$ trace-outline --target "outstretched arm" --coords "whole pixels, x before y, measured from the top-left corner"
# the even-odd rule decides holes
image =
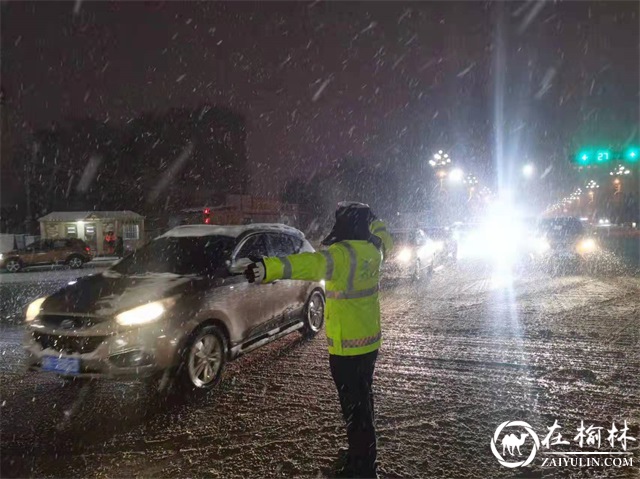
[[[330,280],[333,275],[333,259],[331,255],[328,251],[309,253],[303,253],[292,255],[283,258],[271,257],[263,259],[266,271],[265,276],[264,283],[268,283],[280,279],[290,279],[310,281],[319,281],[323,279]]]

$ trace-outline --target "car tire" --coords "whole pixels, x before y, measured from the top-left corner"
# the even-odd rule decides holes
[[[307,339],[313,338],[321,329],[324,323],[325,303],[325,295],[319,290],[314,290],[309,297],[304,308],[304,326],[302,332],[303,336]]]
[[[177,378],[179,383],[185,391],[194,394],[204,394],[214,388],[220,381],[226,360],[227,346],[225,336],[217,326],[209,325],[196,330],[191,336],[181,352],[177,373]]]
[[[13,273],[17,273],[24,267],[19,259],[9,259],[5,264],[5,268],[8,272]]]
[[[419,259],[417,259],[415,264],[413,274],[412,272],[411,279],[410,277],[412,283],[414,283],[420,280],[421,274],[421,263]]]
[[[81,269],[85,261],[83,260],[85,259],[78,255],[72,255],[67,259],[66,264],[72,269]]]

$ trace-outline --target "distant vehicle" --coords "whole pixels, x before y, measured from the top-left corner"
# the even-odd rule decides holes
[[[89,262],[93,257],[90,247],[83,240],[72,238],[62,239],[51,239],[39,240],[29,245],[22,249],[12,251],[0,255],[0,268],[12,273],[16,273],[25,268],[42,265],[64,264],[74,269],[82,268],[83,264]]]
[[[556,217],[539,220],[537,231],[532,247],[532,258],[539,259],[556,260],[578,262],[587,259],[591,256],[597,254],[601,249],[596,239],[590,235],[582,221],[578,218],[572,217]]]
[[[415,228],[416,229],[398,229],[390,231],[394,241],[394,249],[391,255],[383,265],[383,275],[389,278],[408,278],[414,281],[418,280],[424,275],[431,275],[436,265],[436,260],[438,256],[444,249],[444,241],[435,241],[427,236],[423,230]]]
[[[436,252],[436,263],[440,264],[443,263],[454,263],[457,261],[458,253],[458,243],[454,232],[455,231],[448,227],[430,227],[425,229],[425,234],[437,244],[437,245],[442,244],[442,248]]]
[[[283,225],[255,224],[243,226],[180,226],[155,239],[102,273],[77,279],[50,296],[36,300],[26,309],[27,335],[25,341],[28,366],[31,370],[56,373],[64,377],[91,378],[146,379],[156,383],[160,377],[192,391],[207,391],[218,383],[226,362],[299,329],[306,338],[312,338],[323,326],[325,299],[322,283],[284,280],[265,285],[249,284],[242,273],[251,260],[267,256],[282,256],[314,250],[300,231]]]

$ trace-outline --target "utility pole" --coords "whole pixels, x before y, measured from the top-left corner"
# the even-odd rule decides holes
[[[32,225],[32,216],[31,193],[31,187],[30,185],[33,166],[36,164],[39,151],[39,144],[35,139],[32,144],[32,152],[30,160],[27,162],[26,181],[25,189],[26,191],[26,212],[25,227],[26,233],[30,233]]]

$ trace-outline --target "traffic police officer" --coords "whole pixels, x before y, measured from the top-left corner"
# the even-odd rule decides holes
[[[245,273],[249,282],[267,283],[280,279],[292,279],[310,281],[326,280],[326,333],[330,358],[330,368],[339,396],[342,412],[346,423],[349,448],[344,466],[337,474],[346,477],[376,477],[376,439],[374,423],[372,384],[375,364],[381,341],[380,310],[378,295],[380,266],[385,253],[391,250],[392,242],[383,222],[376,219],[367,205],[359,203],[341,203],[336,211],[336,220],[332,231],[322,243],[329,247],[326,251],[311,253],[301,253],[282,258],[266,258],[249,266]]]

